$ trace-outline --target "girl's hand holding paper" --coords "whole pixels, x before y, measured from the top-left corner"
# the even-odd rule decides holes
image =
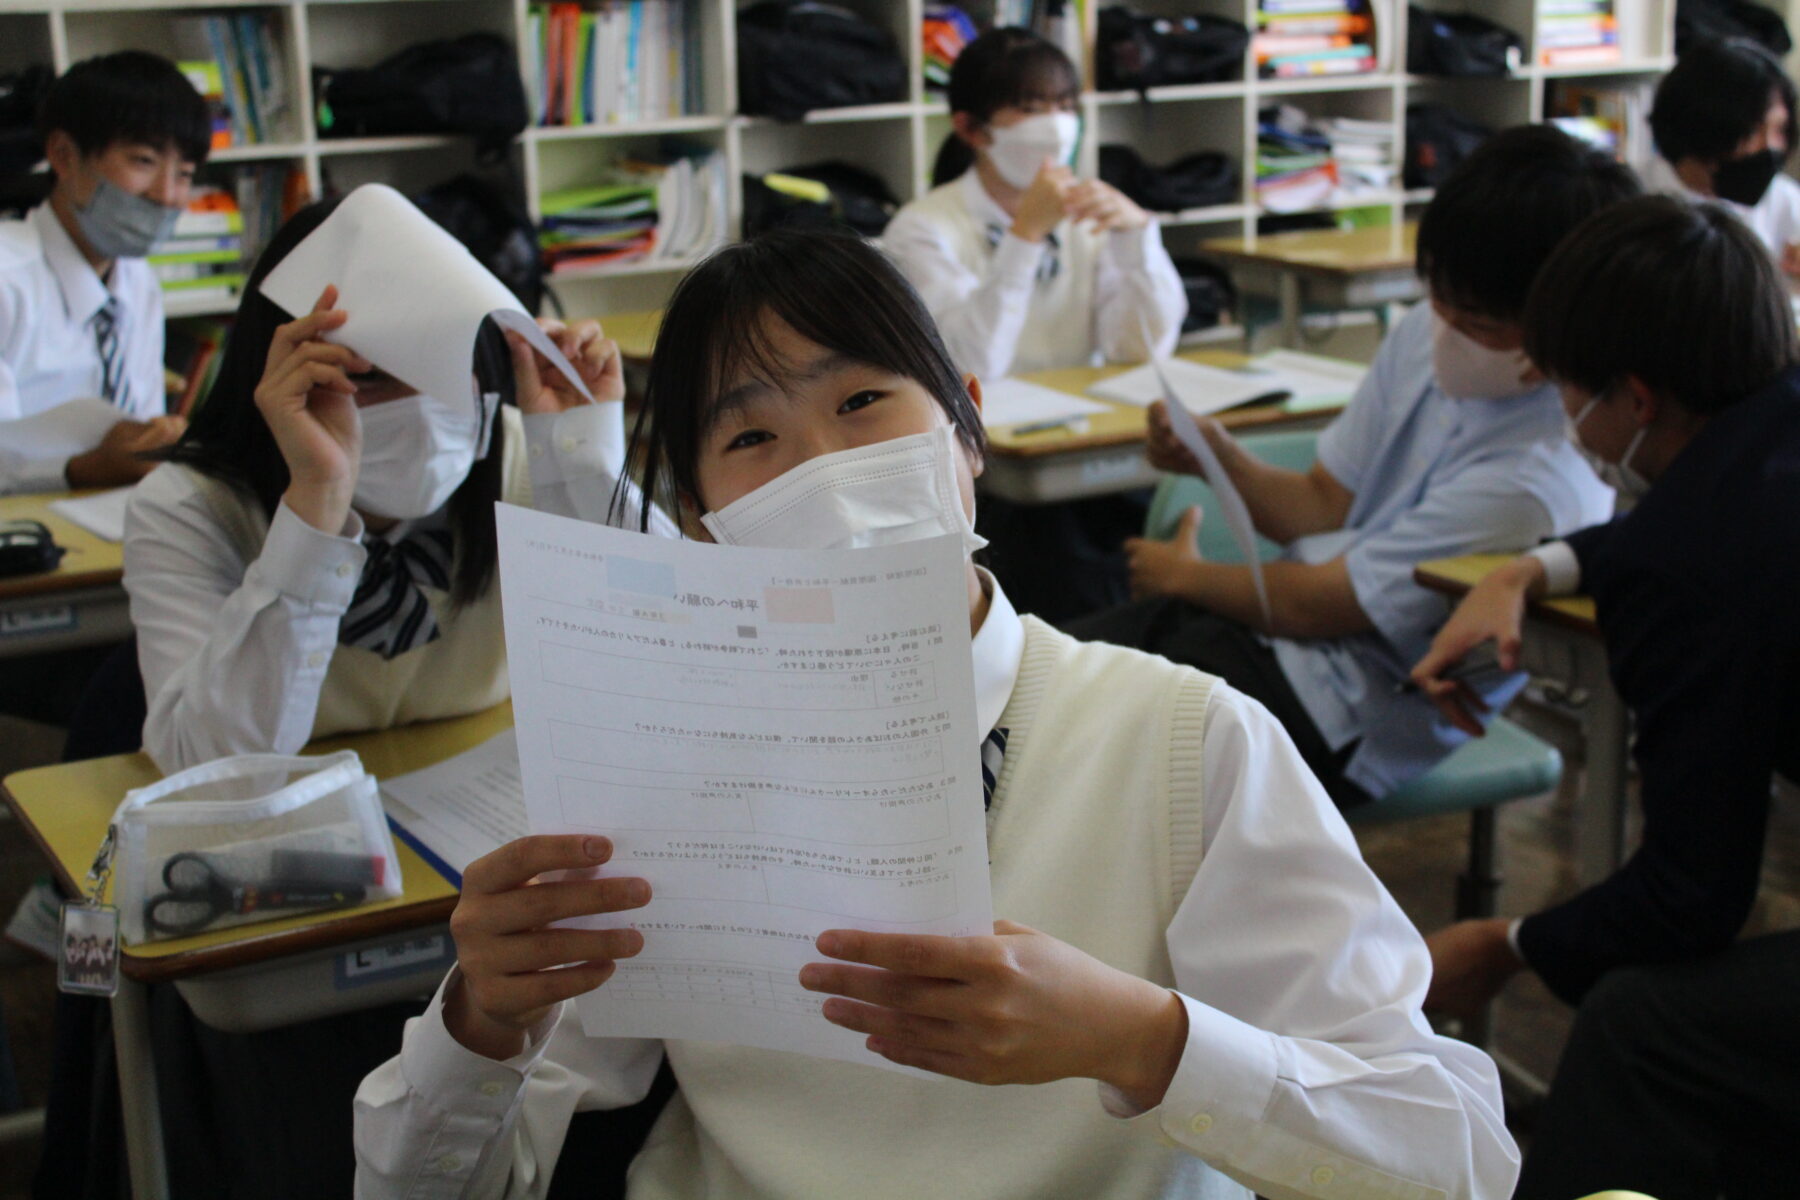
[[[371,364],[348,347],[323,341],[323,335],[342,326],[349,314],[336,308],[337,288],[327,285],[307,315],[278,327],[270,346],[263,376],[253,396],[289,469],[290,484],[283,498],[289,508],[314,527],[335,535],[343,526],[351,503],[361,455],[361,426],[356,403],[357,385],[349,375],[371,370]]]
[[[551,318],[539,318],[538,325],[577,372],[596,403],[623,401],[625,390],[621,352],[615,340],[606,337],[599,322],[589,319],[570,325]],[[508,329],[506,337],[512,357],[518,406],[525,413],[557,413],[591,402],[567,376],[519,333]]]

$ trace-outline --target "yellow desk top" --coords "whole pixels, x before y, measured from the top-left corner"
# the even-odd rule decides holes
[[[1201,244],[1205,251],[1226,259],[1284,268],[1334,274],[1354,274],[1412,268],[1414,262],[1417,228],[1416,221],[1399,224],[1350,230],[1307,230],[1246,238],[1238,237],[1208,239]]]
[[[27,519],[40,521],[48,527],[57,543],[67,550],[58,566],[51,571],[0,580],[0,600],[69,592],[88,588],[118,585],[122,577],[122,545],[106,541],[50,510],[51,501],[93,493],[92,491],[0,496],[0,521]]]
[[[656,336],[663,317],[663,311],[659,309],[646,311],[614,313],[599,317],[603,333],[617,342],[624,358],[646,360],[651,357]]]
[[[1488,574],[1516,556],[1501,554],[1479,554],[1431,561],[1417,565],[1413,576],[1422,586],[1454,596],[1463,595]],[[1529,611],[1532,616],[1569,629],[1594,636],[1600,635],[1595,606],[1591,597],[1578,595],[1531,601]]]
[[[405,894],[398,898],[348,909],[297,915],[124,949],[124,971],[135,980],[156,981],[256,962],[282,955],[444,921],[455,904],[456,889],[407,845],[395,839]],[[161,776],[147,756],[139,753],[20,771],[6,778],[0,788],[32,837],[52,861],[57,876],[67,890],[80,891],[109,820],[126,791],[152,783]],[[508,701],[477,714],[379,732],[326,739],[307,747],[307,753],[321,754],[347,748],[357,750],[366,769],[380,779],[422,768],[474,746],[512,725],[512,707]]]
[[[1114,364],[1098,367],[1071,367],[1032,372],[1017,377],[1024,381],[1077,395],[1107,406],[1107,411],[1090,414],[1086,433],[1064,427],[1019,436],[1006,427],[988,431],[989,453],[1023,459],[1144,442],[1147,435],[1147,409],[1085,395],[1086,389],[1102,379],[1137,369],[1135,364]],[[1342,407],[1310,405],[1295,409],[1282,402],[1229,409],[1215,416],[1224,427],[1236,429],[1331,417]],[[1177,357],[1227,370],[1241,369],[1249,360],[1245,355],[1225,351],[1189,351]]]

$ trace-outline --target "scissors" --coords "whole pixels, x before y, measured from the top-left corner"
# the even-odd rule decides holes
[[[331,908],[355,904],[365,899],[367,889],[359,884],[336,883],[318,879],[273,877],[261,884],[238,883],[224,877],[204,854],[180,851],[165,862],[161,875],[167,890],[146,901],[146,926],[165,935],[197,933],[227,915],[246,914],[262,910]]]

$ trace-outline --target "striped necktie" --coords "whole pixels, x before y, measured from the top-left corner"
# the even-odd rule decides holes
[[[980,755],[982,779],[984,794],[984,809],[991,809],[993,795],[1003,763],[1009,732],[1006,728],[996,727],[988,734],[981,747]]]
[[[121,409],[129,409],[129,381],[125,376],[120,348],[119,305],[117,297],[109,296],[103,305],[97,310],[92,319],[96,337],[96,344],[102,367],[102,390],[105,398]]]
[[[414,530],[396,543],[373,537],[364,544],[368,554],[359,584],[340,626],[339,644],[371,650],[388,660],[437,639],[441,632],[422,586],[448,591],[454,546],[453,533],[442,527]]]

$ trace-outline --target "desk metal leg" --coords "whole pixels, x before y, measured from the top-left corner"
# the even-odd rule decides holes
[[[1583,719],[1583,733],[1586,745],[1586,768],[1576,821],[1576,863],[1579,882],[1587,887],[1611,875],[1624,860],[1624,847],[1629,717],[1607,674],[1604,650],[1597,641],[1580,648],[1580,683],[1588,692],[1589,699]]]
[[[147,987],[125,977],[110,1004],[120,1086],[122,1112],[133,1200],[169,1200],[167,1169],[149,1023]]]
[[[1282,344],[1289,348],[1298,348],[1301,343],[1301,293],[1300,278],[1296,272],[1289,270],[1280,273],[1279,294]]]

